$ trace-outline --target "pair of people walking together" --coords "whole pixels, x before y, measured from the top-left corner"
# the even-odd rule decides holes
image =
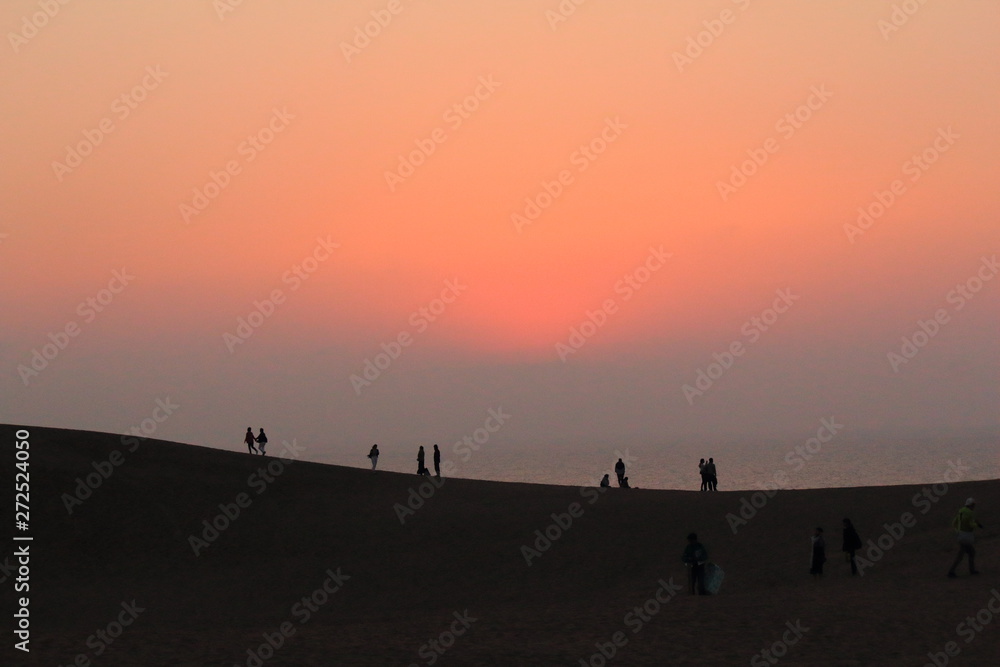
[[[253,435],[251,427],[247,427],[247,429],[244,440],[248,447],[249,453],[258,453],[262,455],[266,454],[265,450],[268,440],[263,428],[261,426],[259,435],[255,436]]]

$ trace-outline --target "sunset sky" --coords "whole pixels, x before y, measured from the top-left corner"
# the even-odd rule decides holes
[[[306,458],[333,461],[371,446],[454,441],[482,425],[490,407],[510,413],[503,442],[532,447],[579,442],[626,443],[803,432],[825,415],[870,432],[953,432],[1000,425],[1000,256],[999,4],[992,1],[613,0],[461,0],[73,2],[8,0],[2,4],[0,214],[0,422],[124,432],[156,416],[155,437],[238,449],[246,426],[313,446]]]

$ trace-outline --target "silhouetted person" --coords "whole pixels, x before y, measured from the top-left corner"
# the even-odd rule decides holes
[[[826,561],[825,552],[825,541],[823,535],[823,528],[817,527],[811,539],[811,564],[810,573],[816,578],[822,577],[823,571],[823,565]]]
[[[606,488],[610,487],[609,474],[605,474],[601,480],[600,483],[600,487],[605,488]]]
[[[616,474],[619,486],[622,486],[625,470],[625,464],[620,457],[615,465],[614,470]]]
[[[259,451],[261,455],[265,455],[265,451],[266,445],[268,441],[267,437],[262,427],[261,426],[259,435],[255,438],[259,446]]]
[[[863,545],[860,537],[853,525],[850,519],[846,518],[843,521],[843,540],[842,549],[848,556],[851,567],[851,571],[852,575],[858,575],[858,570],[855,558],[855,554]]]
[[[620,488],[631,488],[629,484],[629,479],[627,476],[622,478],[620,486],[622,487]]]
[[[706,473],[706,462],[703,457],[698,464],[699,474],[701,478],[701,485],[700,490],[704,491],[708,490],[709,483],[708,481],[708,477]]]
[[[247,430],[245,436],[245,441],[248,446],[249,453],[258,453],[254,445],[256,441],[252,431],[251,427],[247,427]]]
[[[705,466],[705,474],[707,478],[708,485],[708,489],[712,491],[717,491],[717,472],[716,465],[713,458],[710,457]]]
[[[426,475],[430,473],[425,466],[425,456],[424,447],[420,446],[418,451],[417,460],[418,466],[417,474],[422,475]]]
[[[379,452],[377,444],[373,444],[372,448],[367,456],[371,462],[372,470],[376,470],[377,463],[379,456]]]
[[[975,568],[975,551],[973,530],[985,527],[974,518],[975,500],[970,497],[959,511],[952,524],[958,533],[959,551],[948,573],[948,577],[952,578],[956,577],[956,569],[960,564],[964,555],[968,554],[969,571],[972,576],[980,574]]]
[[[691,532],[687,537],[688,544],[685,548],[682,557],[682,561],[686,564],[689,569],[689,575],[692,594],[707,595],[704,585],[705,567],[708,557],[707,551],[703,545],[699,542],[696,533]]]
[[[435,472],[436,477],[440,478],[440,463],[441,457],[438,445],[436,444],[432,447],[434,447],[433,457],[433,461]]]

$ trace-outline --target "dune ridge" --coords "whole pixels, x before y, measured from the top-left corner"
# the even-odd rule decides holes
[[[695,664],[924,665],[935,652],[957,664],[994,664],[1000,654],[1000,617],[974,631],[959,625],[986,608],[1000,584],[996,530],[984,531],[977,544],[980,577],[944,578],[955,548],[949,521],[968,495],[976,497],[980,519],[993,530],[1000,506],[1000,481],[957,482],[953,484],[779,491],[750,516],[751,493],[597,489],[452,479],[436,484],[420,476],[272,458],[155,440],[126,444],[120,435],[30,426],[32,517],[32,651],[27,655],[4,646],[12,664],[179,665],[509,665]],[[695,530],[727,576],[719,596],[689,596],[680,555],[690,530]],[[840,518],[851,516],[872,556],[861,577],[852,578],[840,554]],[[824,580],[812,581],[808,571],[809,537],[817,524],[826,528],[828,560]],[[129,608],[134,617],[110,643],[99,635]],[[13,490],[13,464],[2,467],[4,487]],[[15,426],[1,426],[5,443],[14,441]],[[957,656],[947,656],[946,643],[953,641]],[[76,493],[81,479],[91,494]]]

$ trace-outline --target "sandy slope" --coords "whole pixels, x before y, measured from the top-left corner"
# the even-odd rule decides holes
[[[779,664],[837,665],[924,664],[950,640],[960,652],[951,665],[993,665],[1000,657],[1000,617],[983,611],[978,632],[961,623],[984,608],[1000,585],[1000,482],[952,483],[937,503],[913,503],[920,486],[787,491],[773,497],[734,535],[726,518],[749,493],[612,490],[602,495],[567,487],[447,480],[402,524],[395,510],[423,480],[415,476],[296,462],[286,465],[274,461],[269,482],[257,472],[266,460],[245,454],[148,440],[131,453],[116,435],[32,428],[32,652],[29,656],[11,649],[12,579],[5,581],[5,664],[68,664],[119,665],[257,665],[247,651],[289,630],[265,665],[428,665],[603,664],[597,645],[619,640],[611,664],[773,664],[756,655],[784,637],[792,640]],[[906,512],[916,521],[862,577],[852,578],[838,554],[840,518],[851,516],[866,542]],[[979,499],[979,516],[991,529],[979,541],[980,577],[944,578],[954,547],[948,521],[969,494]],[[685,578],[680,556],[686,533],[694,528],[728,576],[720,596],[708,598],[666,592]],[[69,515],[62,497],[116,449],[124,462]],[[237,518],[196,556],[188,538],[244,493],[249,501]],[[573,523],[528,565],[521,549],[577,502]],[[827,577],[817,583],[808,576],[809,535],[817,523],[828,529]],[[13,457],[8,456],[0,474],[5,496],[13,497]],[[95,633],[100,629],[115,633],[118,616],[131,622],[108,646]],[[5,451],[12,451],[14,428],[0,427]],[[4,526],[13,525],[13,508],[4,503]],[[0,562],[14,550],[6,536]]]

